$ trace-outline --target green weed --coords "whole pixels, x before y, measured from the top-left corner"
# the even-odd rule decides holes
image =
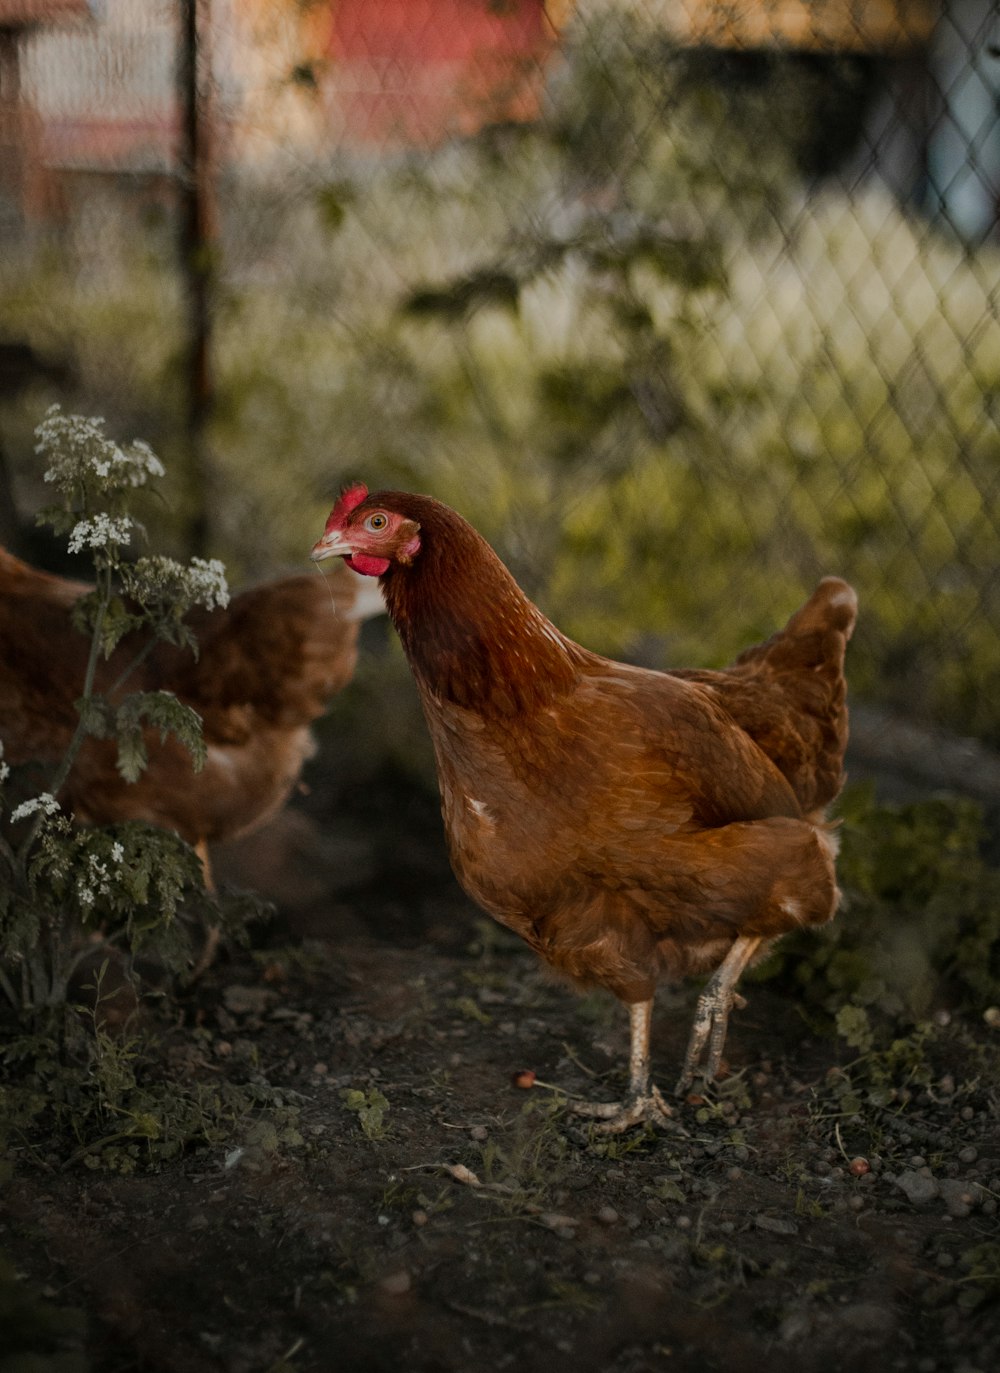
[[[366,1138],[374,1141],[386,1138],[389,1132],[386,1120],[390,1107],[389,1101],[378,1088],[369,1088],[366,1092],[359,1089],[346,1089],[340,1093],[346,1109],[357,1115],[360,1127]]]

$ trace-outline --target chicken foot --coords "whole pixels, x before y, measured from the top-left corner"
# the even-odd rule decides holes
[[[629,1004],[630,1027],[629,1086],[624,1102],[600,1103],[573,1102],[571,1108],[575,1114],[599,1119],[601,1123],[595,1127],[599,1133],[618,1134],[633,1126],[647,1121],[655,1125],[664,1125],[673,1113],[654,1084],[650,1084],[650,1035],[653,999]]]
[[[688,1090],[697,1075],[708,1083],[718,1074],[727,1031],[729,1014],[734,1006],[742,1009],[746,1003],[736,990],[736,982],[762,942],[761,937],[738,937],[725,958],[711,978],[699,998],[682,1071],[675,1090],[680,1095]]]

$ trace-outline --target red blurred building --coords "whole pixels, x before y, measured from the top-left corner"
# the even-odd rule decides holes
[[[348,142],[424,144],[455,134],[470,134],[487,123],[536,117],[544,68],[555,47],[559,28],[573,4],[525,0],[331,0],[326,46],[324,91]]]

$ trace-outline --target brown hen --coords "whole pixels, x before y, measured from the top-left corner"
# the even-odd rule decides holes
[[[856,616],[856,595],[844,581],[827,577],[782,631],[723,671],[656,672],[609,661],[568,639],[529,601],[487,543],[453,510],[426,496],[390,491],[370,495],[359,485],[342,494],[312,555],[315,560],[341,554],[356,571],[378,576],[417,683],[435,749],[448,845],[455,873],[468,894],[553,966],[580,984],[604,986],[629,1006],[631,1022],[630,1082],[624,1103],[575,1106],[580,1113],[604,1118],[604,1129],[621,1130],[644,1119],[661,1123],[670,1110],[649,1078],[649,1030],[654,990],[659,976],[713,973],[700,999],[679,1086],[717,1073],[738,976],[778,935],[832,918],[838,902],[834,871],[835,842],[824,811],[840,790],[847,725],[843,656]]]
[[[225,609],[192,612],[187,621],[198,638],[198,654],[160,641],[121,685],[118,678],[145,645],[141,634],[130,634],[98,668],[94,689],[114,700],[132,691],[170,691],[201,716],[207,755],[203,769],[195,771],[189,751],[178,739],[151,727],[143,732],[149,763],[137,782],[129,783],[118,772],[115,740],[87,738],[58,800],[85,825],[140,820],[175,831],[199,850],[207,872],[207,844],[251,831],[283,806],[313,749],[310,726],[353,676],[360,622],[385,608],[377,587],[345,568],[334,577],[290,576],[241,591]],[[0,737],[7,762],[55,764],[62,760],[78,721],[74,703],[81,693],[90,642],[71,623],[72,606],[91,588],[31,568],[0,548]]]

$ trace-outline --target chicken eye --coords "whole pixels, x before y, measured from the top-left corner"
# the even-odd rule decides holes
[[[380,532],[388,525],[388,519],[386,515],[382,513],[376,513],[369,516],[365,522],[365,527],[372,532]]]

